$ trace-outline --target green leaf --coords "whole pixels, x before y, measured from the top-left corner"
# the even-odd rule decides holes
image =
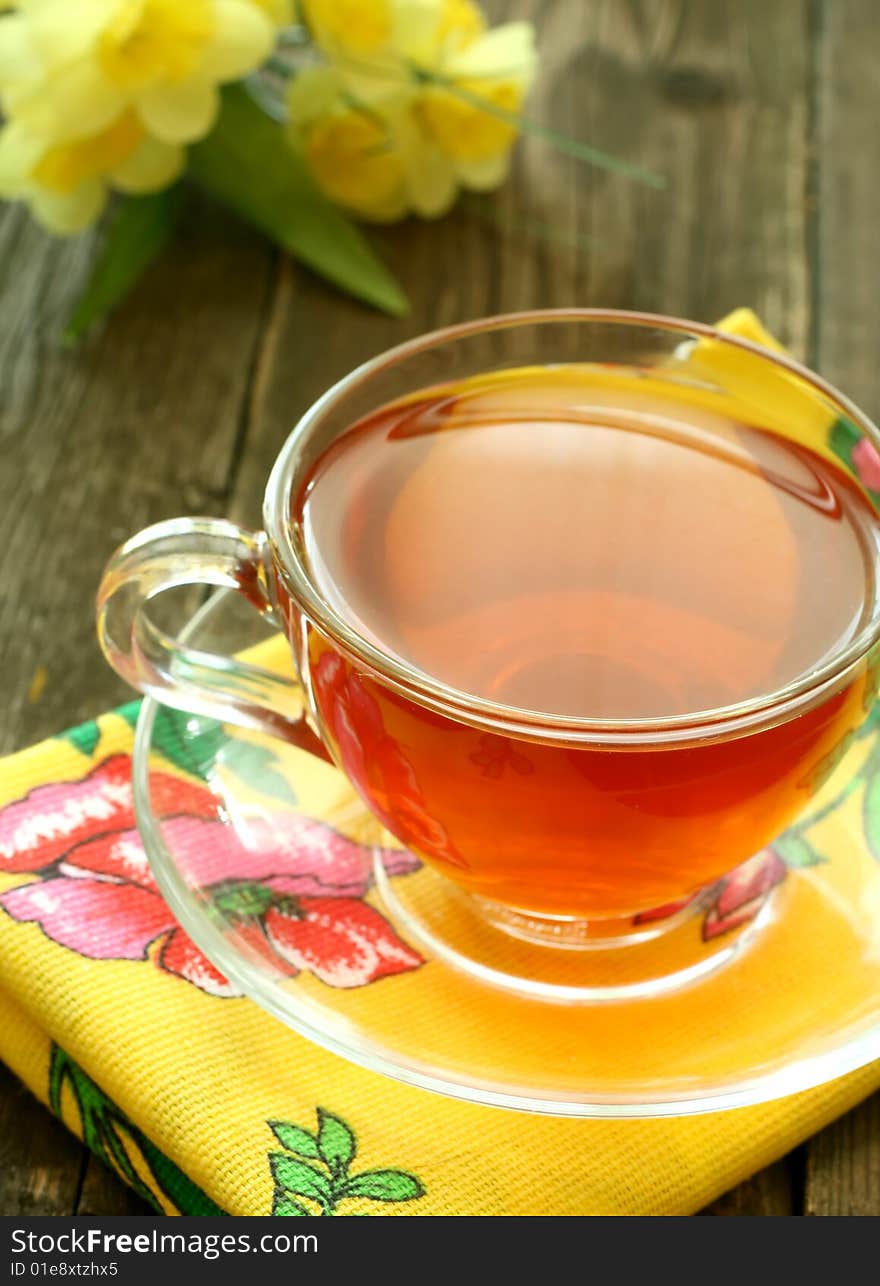
[[[663,176],[615,155],[607,153],[584,142],[503,107],[485,95],[468,89],[461,81],[419,67],[416,74],[423,80],[440,85],[451,95],[460,99],[484,113],[509,125],[517,131],[538,139],[563,154],[595,166],[642,182],[655,189],[666,188],[666,180]]]
[[[137,723],[141,711],[142,700],[138,698],[116,709],[116,713],[121,716],[132,729],[136,729]]]
[[[313,1135],[306,1130],[292,1123],[274,1120],[267,1123],[272,1130],[280,1144],[286,1149],[301,1156],[319,1159],[318,1143]]]
[[[58,739],[68,741],[83,754],[87,756],[92,755],[100,739],[100,728],[94,719],[59,734]]]
[[[806,868],[824,863],[828,860],[800,833],[796,831],[788,831],[774,841],[773,848],[786,866],[792,869]]]
[[[154,194],[124,199],[105,236],[88,282],[62,334],[62,340],[70,344],[79,339],[88,329],[116,306],[151,263],[157,259],[167,244],[174,229],[179,202],[179,188],[173,187]]]
[[[291,1198],[276,1190],[273,1201],[272,1216],[310,1216],[312,1212]]]
[[[418,1179],[408,1172],[392,1169],[366,1171],[349,1180],[344,1186],[343,1195],[347,1197],[363,1197],[381,1201],[395,1202],[412,1200],[424,1196],[424,1188]]]
[[[211,892],[214,905],[227,919],[257,918],[265,914],[279,900],[276,891],[260,883],[248,881],[231,881],[224,885],[214,886]]]
[[[354,1135],[344,1121],[321,1108],[318,1108],[319,1129],[317,1142],[321,1157],[329,1167],[335,1178],[346,1172],[356,1152],[356,1143]]]
[[[85,1144],[107,1164],[115,1164],[144,1199],[161,1212],[161,1203],[143,1180],[127,1155],[124,1142],[125,1135],[139,1151],[159,1189],[182,1214],[203,1216],[220,1215],[226,1213],[121,1112],[94,1081],[59,1046],[52,1044],[50,1054],[48,1097],[50,1108],[60,1118],[62,1114],[62,1090],[66,1082],[74,1098],[79,1116],[81,1135]]]
[[[206,780],[217,758],[218,752],[226,739],[221,722],[161,706],[156,713],[153,729],[152,744],[171,762],[188,773]]]
[[[189,150],[189,170],[202,185],[308,267],[357,298],[397,317],[409,310],[404,294],[355,225],[316,188],[303,160],[288,143],[282,126],[268,117],[241,86],[230,86],[224,92],[219,121],[209,136]]]
[[[853,469],[852,454],[855,447],[863,436],[857,426],[845,416],[840,416],[835,421],[831,428],[829,436],[829,447],[848,468]]]
[[[330,1183],[326,1176],[305,1162],[296,1159],[285,1153],[276,1153],[269,1156],[271,1170],[277,1186],[288,1194],[309,1197],[329,1208],[332,1204],[332,1192]]]
[[[880,772],[875,771],[868,779],[865,791],[863,805],[863,816],[865,835],[870,849],[875,859],[880,860]]]
[[[297,802],[297,796],[287,779],[276,767],[280,762],[278,756],[269,748],[241,740],[233,740],[225,744],[217,762],[227,767],[244,783],[263,794],[294,806]]]

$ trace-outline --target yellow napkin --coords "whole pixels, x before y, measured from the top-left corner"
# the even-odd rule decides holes
[[[788,1150],[880,1085],[880,1064],[788,1099],[727,1113],[647,1121],[578,1121],[535,1116],[465,1104],[392,1082],[316,1047],[231,990],[175,926],[148,873],[133,820],[129,760],[137,702],[4,760],[0,769],[0,1055],[31,1089],[148,1201],[167,1213],[465,1215],[679,1214],[692,1212]],[[204,788],[171,752],[160,773],[167,811],[197,818],[206,806]],[[809,839],[826,853],[840,852],[853,825],[860,825],[864,783],[818,822]],[[363,987],[364,1004],[388,1005],[387,985],[416,985],[416,974]],[[740,332],[762,338],[750,313],[733,319]],[[812,941],[818,966],[829,949],[829,939],[817,930]],[[863,764],[875,739],[864,737],[851,752]],[[833,778],[816,807],[833,798],[839,777]],[[712,353],[703,349],[696,359],[711,365]]]

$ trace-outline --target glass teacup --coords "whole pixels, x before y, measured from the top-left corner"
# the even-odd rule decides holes
[[[369,362],[328,391],[301,419],[282,449],[267,486],[261,534],[212,518],[179,519],[150,528],[123,545],[109,563],[99,594],[99,635],[109,661],[132,685],[168,704],[286,738],[335,762],[382,825],[467,895],[481,917],[521,938],[564,947],[643,940],[645,925],[679,924],[681,909],[774,839],[807,804],[863,721],[877,687],[871,652],[880,634],[873,507],[859,465],[880,446],[876,428],[841,395],[782,355],[697,324],[638,314],[564,310],[472,322],[412,341]],[[395,638],[369,616],[375,588],[355,610],[330,566],[356,537],[372,484],[349,481],[333,493],[343,506],[336,519],[308,514],[339,444],[378,426],[383,441],[403,434],[421,453],[423,514],[467,491],[479,473],[439,469],[452,446],[490,424],[498,448],[486,468],[496,484],[491,523],[504,522],[510,454],[527,448],[536,477],[554,450],[574,472],[559,474],[560,506],[578,517],[571,487],[590,487],[594,514],[614,487],[586,471],[581,449],[592,450],[610,480],[654,451],[664,484],[656,503],[675,506],[675,519],[652,517],[659,538],[625,553],[632,532],[612,524],[610,499],[600,514],[608,542],[625,551],[583,580],[583,548],[543,504],[544,561],[509,552],[522,568],[521,611],[484,604],[477,591],[425,631],[426,596],[466,578],[477,526],[457,549],[420,544],[416,522],[373,553],[395,563]],[[300,680],[296,685],[234,658],[193,652],[155,627],[146,604],[164,589],[196,582],[236,589],[285,630]],[[859,547],[814,594],[828,596],[860,586],[858,609],[831,640],[805,628],[804,528],[779,509],[783,493],[793,504],[840,509]],[[715,472],[678,476],[661,452],[696,452]],[[749,560],[752,578],[730,564],[695,580],[694,566],[712,567],[713,545]],[[419,557],[431,562],[429,585],[418,585]],[[758,434],[770,445],[759,459],[751,449]],[[700,584],[700,610],[685,598]],[[464,522],[480,519],[474,500]]]

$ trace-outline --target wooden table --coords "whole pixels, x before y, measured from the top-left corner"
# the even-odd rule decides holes
[[[0,749],[13,750],[115,704],[127,694],[97,653],[91,603],[103,562],[122,537],[171,515],[208,512],[256,524],[268,468],[293,421],[321,390],[366,357],[410,335],[480,314],[564,304],[631,307],[713,321],[738,304],[751,303],[780,338],[875,415],[880,413],[880,316],[877,263],[880,198],[877,152],[880,15],[873,0],[498,0],[489,11],[535,19],[542,49],[542,73],[530,106],[535,118],[665,174],[669,186],[662,192],[574,163],[532,139],[521,145],[515,178],[495,199],[471,199],[440,224],[414,222],[378,233],[375,240],[405,284],[414,305],[405,321],[388,319],[335,295],[226,214],[194,195],[174,247],[106,327],[73,352],[60,349],[56,337],[89,268],[92,241],[52,242],[15,207],[0,212],[0,443],[0,638],[5,696]],[[0,1068],[0,1213],[117,1213],[141,1210],[140,1204]],[[710,1214],[880,1214],[880,1096],[710,1208]]]

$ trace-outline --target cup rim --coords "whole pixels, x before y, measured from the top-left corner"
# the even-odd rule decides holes
[[[536,739],[605,745],[653,745],[740,735],[784,721],[842,685],[880,638],[880,612],[849,643],[784,687],[731,705],[659,718],[603,720],[552,714],[498,703],[451,686],[368,640],[324,600],[291,539],[287,508],[290,483],[301,447],[317,423],[353,390],[379,372],[431,348],[483,332],[536,324],[581,323],[618,324],[677,333],[684,337],[709,339],[749,353],[801,379],[832,403],[880,449],[880,431],[863,411],[824,379],[788,356],[703,323],[639,311],[590,308],[564,308],[521,311],[476,319],[431,331],[395,346],[362,363],[326,390],[299,419],[282,447],[271,472],[264,497],[263,521],[286,590],[307,618],[353,661],[369,669],[387,686],[418,703],[455,720],[498,733]]]

